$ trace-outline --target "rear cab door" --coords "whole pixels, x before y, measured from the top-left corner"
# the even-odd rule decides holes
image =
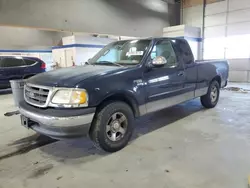
[[[147,84],[146,89],[146,108],[148,113],[160,110],[164,108],[172,106],[181,102],[185,99],[185,92],[184,88],[185,84],[185,73],[183,68],[182,63],[176,55],[173,46],[173,41],[170,39],[158,39],[155,43],[149,56],[146,63],[146,67],[150,64],[155,57],[160,56],[164,57],[168,63],[161,67],[146,68],[144,73],[143,75],[144,79]]]
[[[188,96],[189,94],[189,99],[195,98],[195,93],[197,85],[197,75],[198,77],[197,70],[197,66],[195,62],[193,54],[189,45],[187,41],[183,39],[177,39],[173,44],[177,57],[178,55],[179,60],[183,66],[185,73],[185,80],[184,89]]]

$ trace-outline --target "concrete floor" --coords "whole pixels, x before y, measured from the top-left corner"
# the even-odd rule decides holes
[[[229,82],[227,88],[232,87],[238,87],[246,90],[250,90],[250,83],[245,83],[233,82]]]
[[[59,188],[96,187],[123,188],[127,187],[146,188],[233,188],[247,187],[247,178],[250,173],[250,130],[249,121],[250,93],[222,90],[219,104],[216,108],[209,110],[203,109],[198,99],[146,116],[138,120],[136,131],[130,145],[117,153],[109,154],[96,150],[88,139],[83,139],[68,141],[55,141],[44,137],[38,137],[35,133],[20,126],[19,115],[8,117],[2,115],[6,112],[15,110],[12,100],[11,95],[0,95],[1,104],[0,111],[0,188],[31,188],[35,187],[40,188],[54,187]]]

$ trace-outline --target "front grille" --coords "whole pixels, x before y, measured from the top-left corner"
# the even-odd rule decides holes
[[[31,85],[26,85],[25,88],[25,98],[26,102],[27,102],[35,106],[41,107],[45,107],[47,106],[47,102],[50,90],[51,89],[43,87]]]

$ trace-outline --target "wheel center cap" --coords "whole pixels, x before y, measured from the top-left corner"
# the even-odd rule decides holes
[[[120,123],[118,121],[114,121],[112,124],[112,131],[117,132],[118,131],[120,127]]]

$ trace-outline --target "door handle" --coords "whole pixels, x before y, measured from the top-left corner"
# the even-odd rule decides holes
[[[178,74],[178,76],[184,76],[184,71],[180,71]]]

